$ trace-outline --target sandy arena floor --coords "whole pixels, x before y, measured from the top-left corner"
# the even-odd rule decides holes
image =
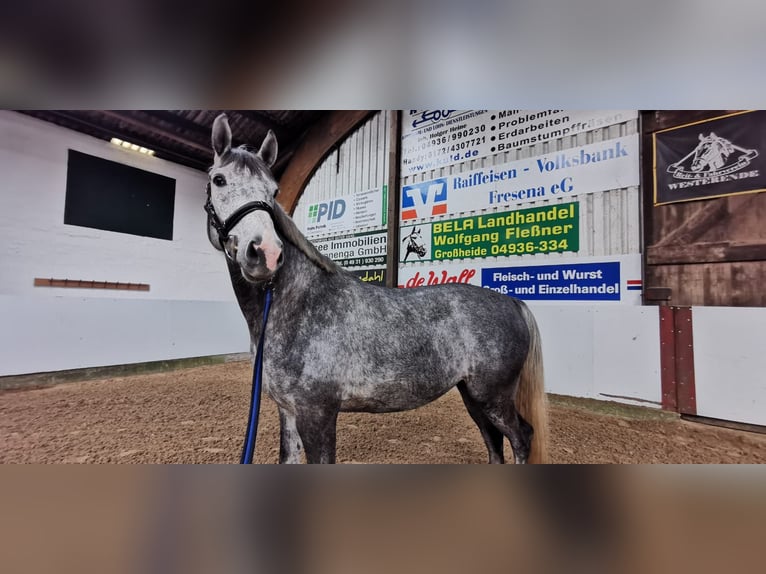
[[[64,384],[43,389],[0,392],[0,463],[238,463],[248,410],[250,375],[250,363],[240,362],[153,374]],[[766,463],[766,436],[683,421],[674,416],[656,411],[597,402],[553,397],[551,403],[552,462],[560,463]],[[414,411],[381,415],[341,413],[338,423],[338,463],[485,463],[487,454],[480,436],[455,389],[437,401]],[[276,463],[278,459],[278,417],[274,404],[265,398],[262,408],[255,462]]]

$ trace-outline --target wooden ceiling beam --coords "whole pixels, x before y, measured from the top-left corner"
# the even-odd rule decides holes
[[[207,162],[195,157],[182,154],[139,135],[131,136],[131,142],[154,150],[165,159],[191,167],[195,169],[206,170],[208,166]],[[47,112],[52,116],[57,116],[76,126],[80,126],[80,129],[72,128],[85,133],[89,131],[101,134],[101,137],[108,138],[115,137],[124,139],[125,134],[111,127],[106,126],[102,123],[97,124],[84,118],[76,112],[71,113],[64,111],[51,111]]]
[[[278,136],[285,128],[290,127],[275,120],[267,114],[258,110],[239,110],[236,112],[247,119],[274,131]]]
[[[211,136],[211,126],[206,126],[195,122],[171,111],[163,110],[142,110],[143,113],[162,121],[172,124],[176,124],[183,129],[199,135],[200,137],[199,144],[203,141],[209,141]]]
[[[182,136],[181,136],[148,122],[143,122],[127,114],[128,112],[121,112],[106,110],[101,110],[98,112],[109,118],[126,124],[140,132],[145,131],[149,131],[178,143],[208,154],[212,159],[212,150],[210,145],[203,145]]]

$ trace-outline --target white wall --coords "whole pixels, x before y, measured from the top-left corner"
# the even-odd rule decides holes
[[[50,296],[52,292],[62,296],[188,300],[233,301],[233,295],[223,261],[207,240],[203,206],[207,179],[204,173],[169,162],[122,149],[110,143],[13,112],[0,111],[0,197],[0,294]],[[173,178],[176,182],[173,241],[138,236],[63,224],[68,148]],[[152,285],[149,292],[33,288],[33,277],[46,277],[143,283]]]
[[[156,300],[58,297],[0,296],[0,342],[0,375],[12,375],[176,359],[212,355],[249,352],[249,339],[245,322],[237,305],[220,301]]]
[[[580,306],[548,305],[530,301],[530,306],[541,330],[547,392],[564,395],[590,398],[658,408],[661,404],[659,317],[659,307],[635,307],[631,306],[609,307],[597,305]]]
[[[692,307],[692,316],[697,415],[766,426],[766,308]]]
[[[0,356],[0,375],[37,372],[51,368],[63,369],[245,351],[250,347],[246,328],[237,308],[222,255],[209,244],[205,230],[205,174],[170,162],[124,150],[110,143],[13,112],[0,110],[0,248],[0,295],[3,299]],[[68,150],[71,149],[176,179],[173,241],[169,241],[63,224]],[[34,277],[141,283],[150,283],[150,292],[33,287]],[[175,319],[180,308],[192,316],[200,312],[205,318],[207,329],[194,329]],[[113,333],[98,342],[92,337],[93,333]],[[221,346],[221,333],[234,333],[236,344],[227,335],[222,338],[229,342]],[[210,312],[212,302],[220,303],[220,314]],[[85,343],[61,342],[71,337],[80,338]],[[47,338],[45,333],[55,327],[56,339]],[[55,358],[41,362],[40,356],[53,353]],[[39,298],[39,307],[54,314],[48,316],[35,305]],[[129,333],[144,333],[143,337],[125,335]],[[179,301],[190,304],[179,308]]]

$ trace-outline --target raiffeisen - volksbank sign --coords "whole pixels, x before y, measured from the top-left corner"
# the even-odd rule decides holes
[[[576,148],[415,183],[402,187],[401,218],[403,222],[415,221],[441,215],[450,215],[498,207],[504,207],[535,201],[548,200],[639,185],[639,135],[635,134]]]

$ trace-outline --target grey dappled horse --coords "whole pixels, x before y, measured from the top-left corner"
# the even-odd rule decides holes
[[[503,463],[503,437],[509,438],[516,462],[547,462],[547,428],[540,339],[534,317],[523,302],[479,287],[462,284],[447,284],[409,289],[392,289],[363,283],[319,252],[304,236],[275,200],[279,188],[270,170],[277,156],[277,140],[270,130],[257,153],[245,147],[231,148],[231,131],[224,113],[216,118],[212,131],[214,162],[210,170],[208,236],[215,247],[225,251],[233,289],[250,331],[253,351],[259,340],[267,285],[274,295],[266,332],[262,387],[278,406],[280,422],[280,463],[300,463],[303,449],[308,463],[334,463],[336,451],[336,420],[340,411],[382,413],[412,409],[432,402],[456,385],[469,412],[481,431],[492,463]]]

